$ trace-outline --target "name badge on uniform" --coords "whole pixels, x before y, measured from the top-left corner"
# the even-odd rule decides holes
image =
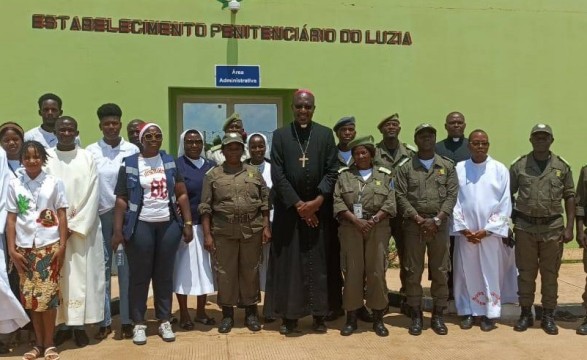
[[[355,216],[359,219],[362,219],[363,217],[362,208],[362,204],[358,203],[359,204],[353,204],[353,212]]]

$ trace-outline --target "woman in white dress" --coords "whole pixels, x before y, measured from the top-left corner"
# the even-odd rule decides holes
[[[0,125],[0,142],[2,146],[0,150],[0,302],[2,305],[2,312],[0,312],[0,333],[5,334],[15,331],[29,323],[29,319],[10,284],[7,268],[7,263],[8,255],[6,251],[4,231],[7,212],[6,211],[6,191],[10,180],[16,177],[15,172],[20,167],[19,154],[22,146],[24,133],[21,127],[17,123],[8,122]],[[0,353],[6,353],[10,350],[0,341]],[[18,277],[15,278],[16,284],[18,286]],[[16,269],[12,273],[17,275]],[[18,159],[14,162],[10,159]]]
[[[247,163],[258,168],[264,179],[268,188],[272,188],[271,170],[271,165],[268,159],[268,149],[266,136],[261,133],[253,133],[248,136],[247,145],[249,150],[250,158],[245,161]],[[261,291],[265,291],[266,277],[269,257],[270,243],[263,245],[263,259],[259,270],[260,280],[260,287]],[[273,218],[273,209],[270,212],[270,222]]]
[[[180,327],[185,330],[193,330],[194,324],[190,318],[187,303],[187,295],[197,295],[197,306],[194,321],[207,325],[215,325],[215,319],[207,315],[205,311],[207,295],[215,292],[214,279],[211,264],[210,253],[203,248],[204,239],[200,216],[197,210],[200,201],[204,176],[208,170],[217,165],[214,161],[206,159],[202,155],[204,137],[199,131],[191,129],[183,132],[180,137],[177,164],[179,171],[183,175],[188,194],[192,216],[194,240],[189,243],[180,243],[176,257],[174,275],[174,288],[180,309]]]

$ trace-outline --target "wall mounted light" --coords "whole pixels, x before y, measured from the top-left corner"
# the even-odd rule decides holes
[[[238,12],[240,10],[241,6],[239,1],[237,0],[231,0],[228,4],[228,8],[234,13]]]

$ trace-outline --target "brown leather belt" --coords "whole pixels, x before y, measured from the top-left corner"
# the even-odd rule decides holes
[[[516,217],[521,219],[529,223],[536,225],[543,225],[548,224],[562,217],[560,214],[547,217],[534,217],[518,212],[517,212],[515,216]]]

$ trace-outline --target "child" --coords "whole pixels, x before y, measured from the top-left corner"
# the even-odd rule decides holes
[[[36,141],[27,141],[22,146],[20,156],[24,171],[19,173],[17,178],[10,181],[7,197],[7,208],[8,212],[6,230],[8,249],[12,264],[20,274],[20,290],[23,307],[31,311],[31,316],[34,326],[37,343],[31,350],[22,356],[26,360],[44,356],[45,360],[58,360],[59,356],[53,343],[57,308],[59,303],[59,272],[63,263],[68,232],[66,213],[67,204],[62,181],[46,173],[41,169],[47,160],[47,154],[43,145]]]

